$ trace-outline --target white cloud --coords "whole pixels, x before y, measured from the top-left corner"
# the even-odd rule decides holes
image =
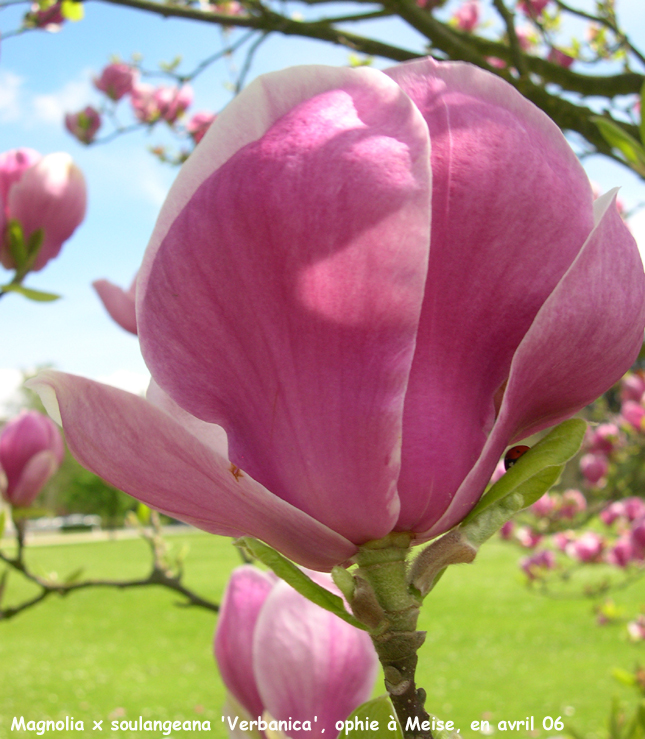
[[[18,120],[21,116],[21,87],[24,81],[22,78],[15,74],[6,70],[0,70],[0,122],[9,122]]]
[[[69,81],[60,89],[52,93],[35,95],[31,101],[31,107],[33,112],[32,119],[41,123],[60,125],[64,119],[64,113],[75,112],[85,107],[90,103],[93,96],[93,87],[91,83],[91,74],[89,70],[85,70],[79,78]]]
[[[150,153],[143,149],[140,142],[136,140],[128,142],[123,137],[122,147],[113,146],[97,147],[92,151],[95,166],[100,167],[103,186],[114,192],[128,195],[134,201],[143,201],[158,210],[165,200],[176,173],[172,168],[160,164]],[[126,171],[128,175],[124,178]]]
[[[117,370],[109,375],[103,375],[96,378],[97,381],[139,395],[144,395],[150,381],[150,376],[146,374],[127,370]]]

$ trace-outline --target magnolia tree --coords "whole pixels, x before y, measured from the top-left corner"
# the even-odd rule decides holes
[[[69,112],[64,125],[83,143],[106,140],[136,128],[165,122],[180,136],[198,143],[217,111],[196,111],[180,120],[193,101],[190,82],[218,61],[245,55],[233,90],[241,91],[258,47],[272,35],[310,38],[349,49],[353,65],[368,64],[375,60],[405,61],[431,54],[438,59],[470,62],[504,79],[544,111],[565,131],[575,133],[576,150],[583,155],[598,153],[625,164],[641,177],[645,176],[645,159],[637,98],[644,82],[645,54],[630,40],[615,0],[596,0],[594,11],[560,0],[398,0],[394,2],[355,0],[344,7],[336,0],[302,0],[286,7],[270,0],[172,0],[101,0],[107,3],[167,18],[183,18],[234,32],[223,36],[222,46],[191,70],[181,70],[181,56],[155,70],[163,84],[141,82],[154,71],[145,69],[137,56],[130,62],[119,61],[109,64],[95,80],[95,87],[104,94],[104,105]],[[2,33],[4,37],[40,30],[64,30],[65,23],[83,19],[83,3],[75,0],[26,0],[21,24]],[[415,49],[381,41],[380,23],[385,19],[394,18],[420,39]],[[183,162],[191,147],[169,152],[163,145],[154,149],[162,159]],[[119,101],[129,99],[131,114],[124,121]],[[20,0],[2,0],[0,7],[20,4]]]
[[[399,723],[407,737],[432,735],[423,689],[415,684],[416,653],[425,636],[415,629],[420,606],[448,565],[473,561],[480,545],[519,510],[535,503],[555,481],[584,438],[585,422],[567,419],[620,379],[639,353],[645,321],[645,278],[635,242],[618,213],[613,192],[595,200],[587,177],[556,125],[504,81],[475,67],[423,59],[386,70],[304,67],[264,76],[247,88],[216,120],[180,172],[161,213],[136,280],[136,321],[132,315],[133,294],[98,285],[114,318],[136,331],[153,380],[146,399],[78,377],[47,370],[29,383],[64,430],[70,450],[87,468],[155,509],[213,533],[232,537],[302,594],[371,637]],[[274,700],[253,655],[258,701],[228,683],[235,700],[253,715],[263,707],[278,720],[305,715],[316,701],[316,685],[279,679],[284,698]],[[518,458],[510,471],[487,490],[488,483],[507,446],[556,424],[561,424]],[[340,596],[286,559],[315,571],[330,571]],[[298,639],[285,628],[282,651],[297,650]],[[352,710],[352,700],[329,711],[332,716]],[[298,713],[291,707],[293,695],[307,698]],[[222,622],[219,640],[230,641],[231,629]],[[289,726],[289,736],[307,729]]]

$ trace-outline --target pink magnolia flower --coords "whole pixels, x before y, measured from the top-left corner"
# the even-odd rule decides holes
[[[562,495],[562,497],[558,511],[558,518],[564,518],[571,519],[580,513],[586,510],[587,506],[587,502],[585,497],[581,491],[574,489],[567,489]]]
[[[638,432],[643,432],[645,423],[645,409],[641,404],[631,400],[626,400],[621,407],[621,417]]]
[[[149,84],[134,82],[130,97],[130,101],[136,118],[143,123],[151,124],[159,120],[161,113],[158,102],[155,95],[156,91],[154,87]]]
[[[546,59],[551,62],[565,68],[569,68],[574,63],[575,59],[558,49],[552,46]]]
[[[233,15],[237,16],[247,14],[241,3],[237,2],[237,0],[227,0],[224,2],[209,2],[203,3],[203,9],[226,15]]]
[[[632,522],[638,519],[645,517],[645,502],[641,498],[633,496],[625,499],[622,501],[625,515],[630,522]]]
[[[556,547],[559,551],[565,552],[569,544],[575,540],[575,535],[572,531],[568,530],[569,531],[558,532],[553,535],[553,542]]]
[[[544,571],[556,568],[556,559],[554,553],[550,550],[541,550],[520,561],[520,566],[531,581],[539,578]]]
[[[600,480],[606,476],[609,467],[608,462],[605,456],[601,454],[584,454],[579,463],[580,470],[585,479],[592,485],[596,485]]]
[[[2,497],[14,507],[29,507],[49,479],[58,469],[64,457],[64,446],[59,430],[51,420],[34,410],[23,412],[7,423],[0,434],[0,466],[4,472],[4,479],[0,479],[0,490]]]
[[[206,112],[198,112],[193,115],[186,125],[186,130],[193,139],[196,144],[200,142],[215,119],[217,114]]]
[[[516,524],[513,520],[509,520],[501,528],[499,533],[501,538],[504,540],[510,541],[513,537],[514,532]]]
[[[520,0],[517,7],[527,16],[530,17],[535,18],[540,16],[548,4],[550,0]]]
[[[534,549],[541,541],[543,537],[533,529],[527,526],[523,526],[516,531],[516,538],[522,547],[529,549]]]
[[[335,723],[346,719],[359,705],[369,699],[376,678],[378,661],[369,636],[311,602],[273,575],[247,565],[234,569],[222,603],[215,637],[214,650],[222,678],[228,690],[250,718],[257,721],[266,712],[277,721],[311,722],[312,731],[288,731],[289,736],[320,738],[336,735]],[[309,572],[323,586],[335,591],[330,577]]]
[[[606,553],[605,558],[608,563],[621,568],[626,568],[634,556],[634,549],[628,537],[621,537]]]
[[[628,634],[630,639],[635,642],[645,640],[645,615],[641,614],[634,620],[629,622],[627,625]]]
[[[54,33],[59,31],[66,20],[62,13],[62,2],[55,2],[44,8],[37,2],[32,4],[31,9],[25,16],[24,21],[26,27],[31,28],[37,28]]]
[[[634,522],[630,532],[630,541],[634,547],[642,552],[645,551],[645,520],[642,520]]]
[[[155,90],[154,95],[154,99],[157,105],[161,118],[170,124],[174,123],[181,117],[192,102],[193,98],[193,93],[192,88],[188,85],[184,85],[180,88],[174,87],[160,87]]]
[[[637,374],[629,373],[622,378],[621,383],[621,389],[620,396],[623,401],[633,401],[639,404],[645,393],[645,377],[639,373]]]
[[[136,275],[129,289],[126,291],[105,279],[98,280],[92,283],[93,286],[107,311],[113,320],[125,330],[133,334],[137,335],[137,329],[135,309],[136,285]]]
[[[115,101],[119,100],[127,94],[131,93],[138,77],[138,71],[125,63],[113,63],[106,66],[103,70],[99,78],[94,78],[94,84],[97,89],[103,92],[111,99]]]
[[[467,32],[471,32],[478,26],[480,15],[480,9],[479,0],[466,0],[455,13],[452,18],[454,23],[458,29]]]
[[[621,434],[620,430],[617,424],[613,423],[603,423],[593,429],[589,427],[585,444],[590,453],[598,453],[608,455],[612,453],[620,442]]]
[[[67,153],[56,153],[41,157],[37,152],[27,149],[11,150],[0,155],[0,233],[4,233],[6,225],[10,219],[18,221],[21,225],[26,240],[39,229],[43,229],[44,239],[32,270],[37,271],[43,268],[48,261],[58,255],[64,242],[69,239],[84,217],[86,206],[86,187],[83,175]],[[12,269],[17,266],[6,242],[3,238],[0,242],[0,261],[5,268]]]
[[[572,558],[582,562],[598,562],[605,546],[604,539],[596,533],[592,531],[587,531],[577,539],[567,544],[565,551]]]
[[[98,130],[102,123],[100,114],[93,106],[88,106],[83,110],[73,114],[69,113],[65,115],[65,127],[71,134],[81,142],[87,144],[92,143]]]
[[[626,516],[625,507],[623,501],[615,501],[601,511],[600,518],[606,526],[610,526],[618,519]]]
[[[486,57],[486,60],[492,67],[501,69],[506,68],[507,64],[504,60],[496,57]]]
[[[536,36],[534,30],[526,26],[520,26],[515,29],[520,48],[524,51],[530,50],[536,43]]]
[[[306,66],[260,77],[220,114],[180,172],[161,213],[137,280],[137,327],[143,353],[154,380],[181,410],[195,417],[190,431],[173,415],[136,396],[77,377],[48,371],[35,380],[53,415],[63,422],[70,448],[80,461],[111,483],[163,511],[220,535],[255,535],[307,567],[323,570],[349,559],[361,544],[396,531],[411,532],[418,542],[437,536],[458,524],[481,497],[506,446],[571,416],[619,379],[639,353],[645,320],[645,277],[636,244],[616,212],[611,193],[593,202],[588,179],[556,125],[502,80],[471,65],[423,59],[385,70]],[[222,425],[228,435],[229,459],[198,440],[198,426]]]
[[[537,500],[530,508],[531,512],[537,516],[542,517],[548,516],[553,512],[556,507],[556,501],[549,493],[545,493],[542,497]]]

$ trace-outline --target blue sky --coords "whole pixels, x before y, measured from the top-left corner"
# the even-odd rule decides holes
[[[0,403],[12,388],[19,370],[50,363],[63,370],[110,381],[135,390],[144,384],[147,373],[135,339],[111,322],[89,284],[102,276],[127,287],[139,265],[159,209],[177,170],[154,160],[145,146],[166,141],[162,131],[124,136],[107,145],[87,148],[77,143],[62,129],[63,114],[100,100],[90,81],[115,54],[127,59],[134,52],[142,53],[147,69],[181,54],[186,71],[221,47],[221,30],[189,21],[167,20],[97,2],[86,3],[86,18],[78,24],[67,24],[60,33],[35,32],[3,40],[0,61],[0,151],[27,145],[44,153],[64,150],[70,152],[86,176],[89,195],[88,217],[55,261],[26,281],[29,286],[59,292],[65,298],[53,304],[36,304],[13,294],[0,300],[3,330],[0,345]],[[249,80],[258,74],[300,63],[347,64],[348,51],[319,42],[274,36],[257,53]],[[195,81],[195,102],[191,110],[220,110],[230,98],[228,64],[220,62]],[[604,190],[619,184],[628,207],[645,198],[645,188],[622,167],[596,159],[586,163],[590,175]],[[382,39],[411,48],[422,49],[422,38],[394,21],[380,21],[370,26]],[[645,4],[640,0],[617,0],[629,27],[639,33],[634,40],[645,46]],[[0,30],[5,32],[19,25],[20,10],[8,9],[0,13]],[[634,220],[634,233],[645,248],[645,213]],[[579,0],[579,8],[593,3]],[[0,267],[0,280],[8,277]],[[450,3],[445,15],[458,3]]]

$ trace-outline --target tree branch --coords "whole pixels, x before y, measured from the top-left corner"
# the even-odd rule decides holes
[[[58,582],[39,577],[29,569],[23,558],[24,544],[24,533],[17,536],[17,552],[15,557],[10,557],[0,551],[0,560],[38,587],[41,591],[35,596],[14,607],[2,608],[1,603],[6,581],[6,572],[0,584],[0,621],[7,620],[36,605],[54,593],[65,596],[73,592],[90,588],[108,588],[125,589],[155,586],[164,587],[183,596],[187,601],[176,604],[185,607],[199,607],[217,613],[219,609],[219,605],[195,593],[181,582],[183,573],[180,566],[174,574],[166,558],[166,545],[161,535],[161,529],[158,515],[154,510],[151,514],[152,531],[148,532],[140,527],[140,533],[150,548],[153,560],[151,570],[148,577],[130,580],[90,579],[77,582]]]
[[[494,5],[502,19],[506,27],[510,46],[510,51],[513,62],[517,70],[521,76],[527,77],[527,65],[517,35],[514,23],[514,15],[508,9],[502,0],[493,0]]]
[[[630,41],[626,34],[620,30],[618,26],[613,21],[608,18],[600,16],[595,16],[582,10],[577,9],[570,6],[561,0],[555,0],[556,4],[564,11],[574,15],[604,26],[612,31],[616,36],[621,44],[628,48],[639,61],[645,65],[645,57]]]
[[[631,72],[608,76],[580,74],[535,56],[522,52],[514,27],[512,17],[502,0],[492,0],[506,22],[510,45],[457,30],[438,20],[431,14],[417,6],[415,0],[384,0],[384,10],[375,14],[396,14],[429,40],[433,51],[449,59],[469,62],[500,76],[543,110],[563,129],[578,132],[595,151],[625,164],[607,144],[591,119],[597,112],[548,90],[547,85],[556,83],[562,90],[586,96],[598,96],[613,100],[617,95],[638,94],[645,80],[645,76]],[[352,51],[402,62],[423,56],[424,52],[398,47],[340,29],[333,22],[353,20],[352,16],[310,21],[295,20],[270,10],[257,0],[246,3],[250,13],[245,16],[234,16],[148,0],[99,0],[168,17],[176,17],[228,27],[250,28],[268,34],[272,32],[315,39],[346,47]],[[499,58],[516,67],[521,74],[517,79],[509,69],[494,68],[487,61],[488,56]],[[631,135],[638,136],[636,126],[614,119],[607,110],[604,114]],[[317,4],[318,0],[304,0],[308,5]],[[540,76],[541,83],[536,82],[532,75]]]

